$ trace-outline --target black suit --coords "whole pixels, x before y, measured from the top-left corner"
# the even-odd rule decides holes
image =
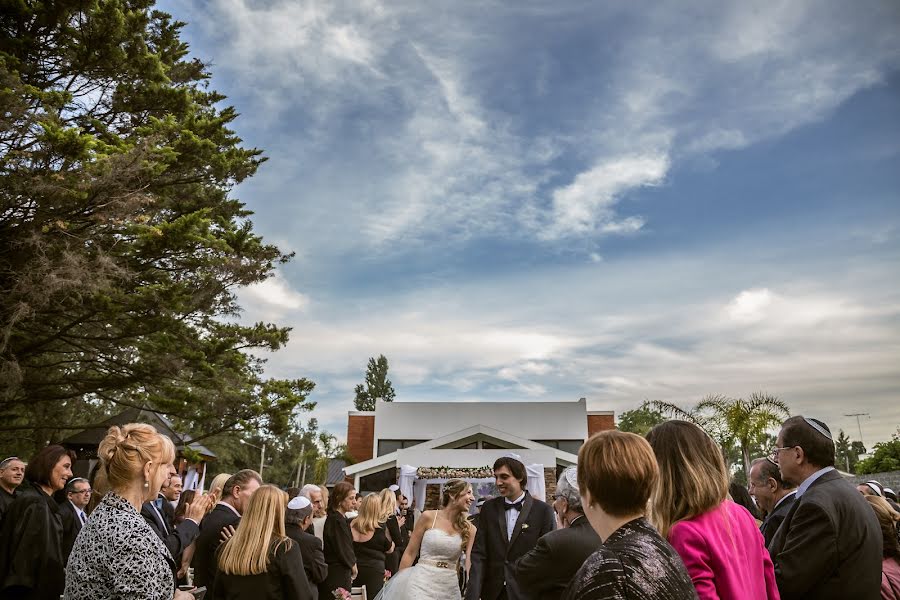
[[[397,573],[402,556],[402,554],[406,547],[408,540],[408,535],[404,527],[399,527],[398,515],[395,514],[388,517],[385,527],[390,536],[390,540],[394,543],[395,547],[393,552],[385,554],[385,569],[391,572],[392,575]]]
[[[882,532],[874,512],[859,492],[836,471],[832,470],[819,477],[792,506],[774,537],[768,548],[774,562],[776,581],[782,600],[806,598],[820,600],[880,600],[881,594]]]
[[[561,599],[569,583],[588,557],[601,547],[602,541],[584,516],[580,516],[567,528],[559,529],[546,534],[539,539],[536,547],[516,561],[513,568],[520,589],[527,589],[535,597],[545,600],[556,600]]]
[[[199,587],[204,586],[208,587],[207,599],[212,600],[211,593],[215,576],[218,570],[216,552],[219,546],[222,528],[229,526],[237,527],[241,519],[230,506],[220,502],[202,520],[199,529],[199,534],[196,539],[192,565],[194,569],[194,584]]]
[[[63,527],[62,547],[64,564],[66,564],[78,534],[82,528],[82,522],[73,504],[68,500],[64,500],[60,505],[59,515],[62,521]]]
[[[534,499],[527,492],[510,539],[507,535],[506,511],[504,505],[507,500],[503,497],[494,498],[484,503],[480,513],[480,527],[477,531],[471,555],[470,577],[465,596],[466,600],[493,600],[504,597],[510,600],[521,600],[529,596],[520,589],[514,576],[513,563],[535,547],[540,537],[553,530],[555,526],[555,518],[552,508],[544,502]]]
[[[781,524],[787,515],[796,499],[796,495],[792,492],[789,496],[785,496],[773,511],[767,515],[760,527],[760,531],[762,532],[766,546],[770,544]]]
[[[308,533],[295,524],[286,524],[285,528],[287,536],[294,540],[299,545],[303,560],[303,567],[310,585],[313,600],[318,600],[318,584],[327,579],[328,567],[325,561],[323,551],[323,542],[312,534]]]
[[[199,535],[199,525],[192,520],[186,519],[175,528],[162,510],[157,511],[150,501],[141,506],[141,514],[154,531],[165,544],[177,565],[181,565],[181,556],[183,552]],[[162,514],[162,521],[159,519]]]

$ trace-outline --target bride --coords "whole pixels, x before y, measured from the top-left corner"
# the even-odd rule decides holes
[[[407,548],[403,556],[398,572],[384,587],[374,600],[461,600],[457,570],[461,553],[465,551],[468,565],[476,528],[467,519],[468,511],[474,499],[470,483],[460,479],[454,479],[447,482],[443,492],[441,510],[423,512],[417,520]],[[419,559],[417,566],[411,566],[418,555]]]

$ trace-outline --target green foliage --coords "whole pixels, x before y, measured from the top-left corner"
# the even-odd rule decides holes
[[[237,325],[236,288],[264,280],[289,257],[256,235],[244,204],[231,196],[232,187],[253,175],[264,159],[260,150],[246,147],[230,127],[238,112],[222,104],[225,97],[209,88],[204,64],[188,57],[188,46],[178,38],[183,24],[152,8],[151,0],[102,2],[6,2],[0,16],[0,237],[0,444],[20,449],[39,446],[130,405],[165,412],[196,439],[235,428],[261,428],[275,436],[290,430],[294,413],[314,406],[307,398],[314,385],[306,379],[268,380],[262,377],[263,361],[252,353],[278,350],[287,342],[289,329],[269,324]]]
[[[662,412],[655,410],[649,402],[644,402],[639,408],[622,412],[619,417],[618,428],[622,431],[634,433],[643,436],[647,434],[653,427],[665,421],[665,417]]]
[[[370,357],[365,377],[365,387],[362,383],[355,387],[355,406],[358,411],[371,411],[375,409],[376,400],[380,399],[386,402],[393,402],[395,394],[391,381],[387,379],[388,367],[388,360],[383,354],[376,359]]]
[[[896,471],[900,470],[900,430],[892,436],[891,441],[876,443],[873,448],[873,456],[860,461],[856,466],[856,474],[865,474]]]
[[[859,455],[864,454],[866,450],[861,441],[851,441],[849,437],[845,434],[843,430],[839,430],[839,434],[835,442],[835,460],[837,468],[846,470],[846,472],[851,473],[855,472],[856,466],[859,462]]]
[[[729,468],[733,460],[733,449],[738,449],[743,462],[745,477],[749,474],[751,455],[761,456],[766,453],[770,429],[779,426],[790,414],[788,406],[782,401],[773,396],[760,392],[755,392],[746,399],[725,397],[721,395],[707,396],[691,409],[684,409],[670,403],[655,401],[651,403],[653,407],[676,418],[687,420],[695,423],[708,432],[720,445]]]

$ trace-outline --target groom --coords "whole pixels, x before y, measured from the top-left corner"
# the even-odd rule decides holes
[[[554,529],[555,522],[553,509],[543,501],[531,497],[525,489],[527,477],[524,464],[513,455],[498,458],[493,467],[496,484],[501,496],[485,502],[481,509],[480,517],[472,551],[468,586],[465,595],[465,600],[525,600],[529,597],[518,585],[513,575],[513,566],[516,560],[534,548],[539,538]]]

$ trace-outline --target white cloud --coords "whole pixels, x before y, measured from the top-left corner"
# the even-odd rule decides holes
[[[288,311],[304,310],[309,304],[309,298],[304,294],[293,289],[281,274],[277,273],[263,281],[243,288],[239,292],[245,306],[256,306],[263,305],[270,316],[273,310],[278,314]]]

